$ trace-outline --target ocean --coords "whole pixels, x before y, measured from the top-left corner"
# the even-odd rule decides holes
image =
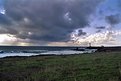
[[[53,46],[54,47],[50,46],[0,46],[0,58],[14,56],[29,56],[44,55],[64,55],[77,54],[81,54],[86,52],[83,50],[87,48],[83,47],[61,47],[57,46],[59,47]],[[76,50],[79,49],[81,50]]]

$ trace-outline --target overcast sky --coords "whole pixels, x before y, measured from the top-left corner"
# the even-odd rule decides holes
[[[61,46],[65,45],[69,46],[78,45],[87,45],[90,43],[95,46],[97,45],[114,46],[121,45],[120,40],[121,42],[121,20],[120,22],[121,16],[121,0],[0,0],[0,45],[40,45],[38,46],[45,45],[53,45],[53,46],[57,45]]]

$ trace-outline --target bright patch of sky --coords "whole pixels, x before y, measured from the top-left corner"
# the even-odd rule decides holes
[[[0,0],[0,12],[1,14],[5,14],[5,12],[3,0]]]
[[[121,1],[119,0],[105,0],[105,2],[103,2],[98,6],[96,11],[91,15],[90,16],[89,20],[90,24],[89,26],[82,29],[83,31],[87,33],[88,36],[92,36],[93,38],[93,35],[96,35],[96,37],[99,33],[95,32],[99,29],[96,29],[96,27],[105,27],[105,29],[100,29],[100,32],[102,35],[103,37],[103,34],[102,33],[107,31],[109,30],[110,32],[109,27],[111,27],[111,31],[116,31],[118,32],[119,31],[120,33],[121,29],[121,23],[118,23],[113,25],[109,24],[106,20],[106,17],[112,15],[119,15],[120,18],[121,16],[121,10],[119,6],[121,6]],[[121,45],[121,43],[118,41],[121,41],[121,37],[120,37],[121,35],[120,34],[118,35],[112,36],[114,41],[105,42],[105,41],[98,45],[107,45],[107,46],[112,45]],[[83,40],[81,39],[80,39],[79,42],[84,42],[80,40]],[[91,40],[92,41],[94,39],[91,39]],[[106,38],[108,38],[107,35]],[[94,33],[97,33],[97,35],[96,34]],[[99,44],[95,44],[97,45]],[[105,33],[104,35],[105,36]],[[100,35],[99,36],[100,38]]]
[[[90,33],[95,33],[96,30],[94,29],[95,27],[106,26],[106,27],[110,25],[106,22],[105,17],[107,16],[114,15],[118,14],[116,15],[121,15],[121,10],[119,6],[119,1],[121,0],[105,0],[105,2],[103,2],[98,6],[96,11],[95,11],[93,15],[91,15],[89,20],[90,22],[90,26],[85,28],[84,27],[84,31],[86,31]],[[121,29],[121,27],[120,29],[121,23],[118,24],[117,24],[113,27],[115,31],[116,30],[119,29],[117,30]]]

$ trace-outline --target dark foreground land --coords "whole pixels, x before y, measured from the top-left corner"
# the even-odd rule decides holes
[[[121,52],[115,52],[111,53],[107,52],[102,52],[100,53],[88,54],[78,55],[60,56],[45,56],[27,57],[14,57],[4,58],[0,59],[0,81],[121,81]]]

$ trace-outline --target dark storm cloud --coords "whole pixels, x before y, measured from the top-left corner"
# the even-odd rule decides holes
[[[11,23],[11,21],[7,18],[8,17],[2,14],[0,14],[0,24],[10,25]]]
[[[96,33],[99,33],[103,31],[101,30],[103,30],[107,27],[103,26],[98,26],[100,27],[95,27],[96,29]]]
[[[107,27],[103,26],[98,26],[100,27],[95,27],[96,29],[96,33],[99,33],[103,31],[101,30],[103,30]]]
[[[88,34],[82,30],[78,30],[78,35],[80,36]]]
[[[106,16],[106,20],[109,24],[114,25],[119,23],[120,21],[120,15],[116,15],[118,14],[114,15]]]
[[[100,29],[105,29],[105,26],[99,26],[101,27],[96,27],[96,29],[102,30]]]
[[[82,27],[80,28],[82,28],[89,24],[88,19],[89,15],[96,9],[96,6],[103,0],[5,0],[5,4],[4,7],[6,11],[6,17],[4,17],[0,15],[0,23],[4,24],[5,26],[7,23],[8,27],[1,28],[5,31],[0,31],[0,32],[4,33],[3,32],[12,34],[19,38],[25,39],[45,41],[51,42],[51,41],[55,42],[56,41],[65,41],[69,40],[70,33],[75,29]],[[79,34],[87,34],[81,31],[82,32]],[[111,23],[115,21],[110,21]],[[109,18],[108,18],[109,20],[111,19]],[[15,33],[10,33],[13,32]],[[7,17],[9,18],[6,18]]]
[[[0,28],[0,34],[6,34],[4,33],[16,35],[18,32],[18,31],[12,28],[8,27],[4,28]]]

